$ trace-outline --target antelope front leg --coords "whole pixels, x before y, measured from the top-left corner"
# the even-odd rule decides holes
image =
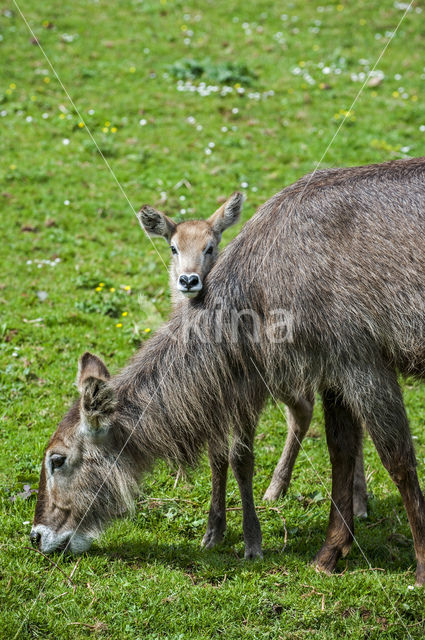
[[[246,433],[242,436],[235,434],[230,454],[230,462],[239,487],[242,502],[243,516],[243,529],[245,545],[245,559],[262,558],[262,537],[260,524],[255,509],[252,482],[254,466],[253,443],[253,438],[254,434],[253,431],[248,434]]]
[[[214,445],[210,443],[208,449],[212,478],[212,491],[211,502],[208,519],[207,529],[202,541],[201,546],[210,549],[223,540],[226,527],[226,488],[228,465],[228,451],[218,453],[215,449]]]
[[[307,432],[310,425],[313,411],[314,401],[314,397],[307,399],[300,399],[297,403],[287,405],[287,414],[288,430],[284,448],[278,463],[275,468],[272,479],[269,486],[264,495],[263,499],[269,501],[273,501],[278,499],[280,495],[285,495],[289,486],[294,465],[300,449],[302,440]]]

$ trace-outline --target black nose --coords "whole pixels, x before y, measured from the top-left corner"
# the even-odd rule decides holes
[[[39,544],[41,537],[40,533],[35,531],[31,531],[30,536],[30,541],[32,545],[37,547]]]
[[[184,275],[182,275],[179,277],[179,281],[180,285],[186,288],[190,287],[189,286],[189,280],[188,276]]]
[[[199,284],[199,277],[195,274],[193,275],[191,275],[188,280],[188,285],[187,285],[189,289]]]

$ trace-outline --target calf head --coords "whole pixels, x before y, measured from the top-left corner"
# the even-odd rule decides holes
[[[162,236],[170,246],[172,257],[170,270],[173,292],[178,292],[185,297],[196,297],[202,289],[204,278],[213,266],[217,258],[219,245],[223,231],[236,223],[239,219],[243,202],[243,195],[236,191],[209,219],[185,221],[177,224],[164,214],[147,205],[143,206],[138,214],[139,221],[144,230],[151,236]]]
[[[104,363],[97,357],[87,352],[80,358],[77,380],[80,397],[62,420],[47,446],[43,459],[35,514],[30,538],[45,554],[58,549],[82,552],[89,548],[92,541],[110,519],[122,514],[133,501],[138,485],[125,468],[125,455],[118,458],[120,450],[116,412],[117,398],[109,380],[110,375]]]

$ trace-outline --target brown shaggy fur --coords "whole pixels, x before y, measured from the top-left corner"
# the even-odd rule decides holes
[[[158,456],[182,464],[194,464],[208,442],[216,474],[225,482],[225,464],[219,454],[227,445],[230,428],[234,434],[230,460],[240,487],[244,511],[244,533],[247,557],[261,555],[261,533],[252,498],[253,436],[258,416],[268,395],[290,402],[319,390],[324,402],[327,436],[333,470],[333,502],[326,542],[316,557],[317,568],[331,572],[339,556],[348,552],[353,534],[352,488],[355,456],[361,431],[361,423],[365,423],[382,460],[399,489],[407,511],[415,544],[418,585],[425,581],[425,505],[416,474],[415,457],[396,372],[425,376],[425,158],[362,167],[319,171],[289,186],[264,204],[220,257],[207,278],[204,295],[175,313],[120,373],[107,382],[117,403],[113,422],[103,439],[96,439],[96,427],[81,430],[81,410],[74,407],[51,441],[46,456],[51,454],[66,430],[79,465],[69,471],[70,484],[77,475],[90,482],[91,469],[86,463],[86,450],[94,450],[105,480],[111,459],[124,447],[117,466],[133,487]],[[291,320],[291,339],[278,342],[270,338],[275,309],[285,310]],[[109,509],[104,516],[96,499],[80,527],[90,530],[90,522],[113,516]],[[218,540],[222,534],[224,514],[212,513],[207,533]],[[249,309],[260,321],[260,332],[253,331],[253,317],[241,314],[235,340],[234,313]],[[47,509],[38,510],[35,523],[52,522]],[[69,509],[83,497],[70,493]],[[107,495],[110,483],[107,478],[103,486]],[[76,441],[83,450],[75,454]]]

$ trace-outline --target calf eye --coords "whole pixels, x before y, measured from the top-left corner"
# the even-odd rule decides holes
[[[205,252],[205,254],[212,254],[213,250],[213,246],[211,245]]]
[[[66,456],[59,454],[54,454],[50,456],[50,462],[52,470],[52,472],[56,469],[61,467],[64,463],[66,459]]]
[[[178,253],[176,247],[172,245],[171,244],[171,248],[170,246],[172,254],[176,255]]]

